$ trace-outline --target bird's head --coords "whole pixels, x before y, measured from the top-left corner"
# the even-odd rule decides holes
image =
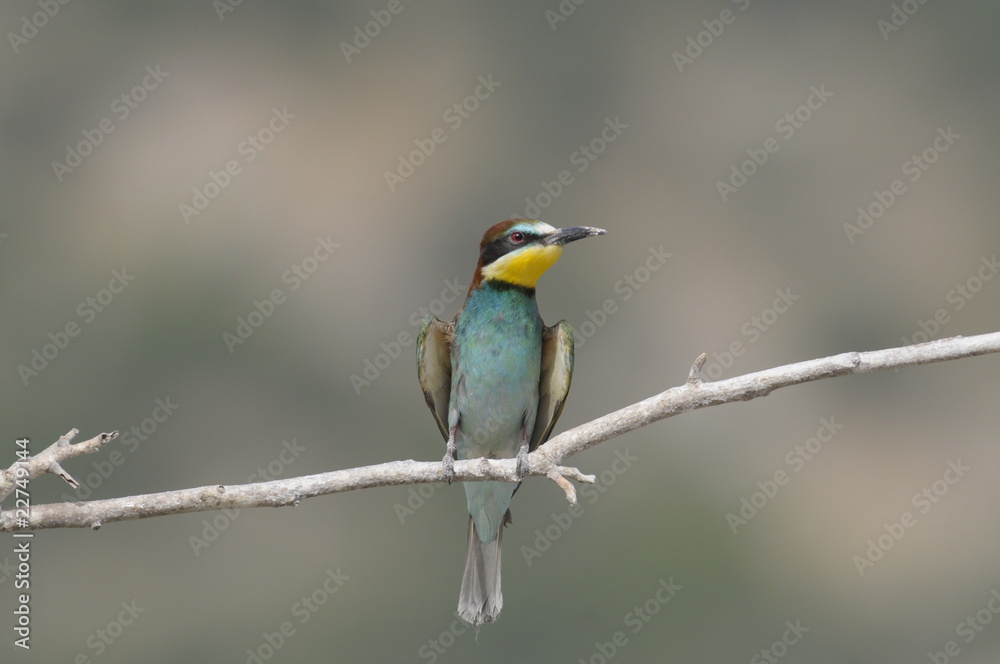
[[[558,229],[539,220],[513,219],[495,224],[487,230],[481,241],[479,262],[470,289],[470,293],[484,281],[497,281],[533,290],[539,278],[560,257],[563,245],[587,237],[606,234],[606,230],[589,227],[570,227]]]

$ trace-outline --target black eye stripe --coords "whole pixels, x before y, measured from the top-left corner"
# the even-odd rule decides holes
[[[482,250],[481,255],[482,262],[484,266],[488,265],[508,253],[514,250],[528,245],[538,240],[542,236],[528,231],[511,231],[487,244]],[[523,239],[520,243],[512,241],[510,235],[518,232],[523,235]]]

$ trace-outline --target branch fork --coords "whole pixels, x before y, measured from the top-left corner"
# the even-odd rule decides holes
[[[583,483],[594,484],[597,476],[584,474],[578,468],[556,465],[548,456],[544,450],[540,449],[529,455],[530,469],[531,473],[543,475],[556,484],[565,494],[567,500],[571,506],[577,506],[577,497],[575,487],[569,482],[567,478]]]
[[[0,502],[15,490],[15,472],[18,466],[27,466],[27,478],[29,482],[42,475],[48,473],[59,476],[74,489],[79,487],[80,483],[62,467],[61,462],[84,454],[95,453],[108,443],[118,437],[118,430],[100,434],[90,439],[77,444],[70,443],[79,433],[79,429],[73,428],[40,453],[29,457],[26,461],[18,461],[0,475]]]

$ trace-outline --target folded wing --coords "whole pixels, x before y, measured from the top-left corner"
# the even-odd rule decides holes
[[[451,385],[451,358],[450,351],[454,323],[443,321],[429,314],[424,320],[417,338],[417,366],[419,382],[427,404],[435,418],[444,439],[448,440],[448,413]]]
[[[573,368],[574,354],[573,332],[571,326],[565,321],[561,321],[554,326],[543,328],[543,335],[538,409],[529,447],[531,452],[548,439],[562,411],[570,386]]]

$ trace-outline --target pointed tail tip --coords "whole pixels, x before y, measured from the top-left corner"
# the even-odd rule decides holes
[[[502,607],[502,603],[498,605],[492,603],[487,605],[473,606],[460,604],[458,608],[459,617],[464,621],[476,628],[477,634],[482,625],[495,622],[498,618]]]
[[[503,604],[501,585],[501,553],[502,529],[492,541],[483,542],[479,537],[472,519],[470,518],[467,560],[463,578],[458,606],[458,616],[478,630],[483,624],[495,622],[501,611]]]

